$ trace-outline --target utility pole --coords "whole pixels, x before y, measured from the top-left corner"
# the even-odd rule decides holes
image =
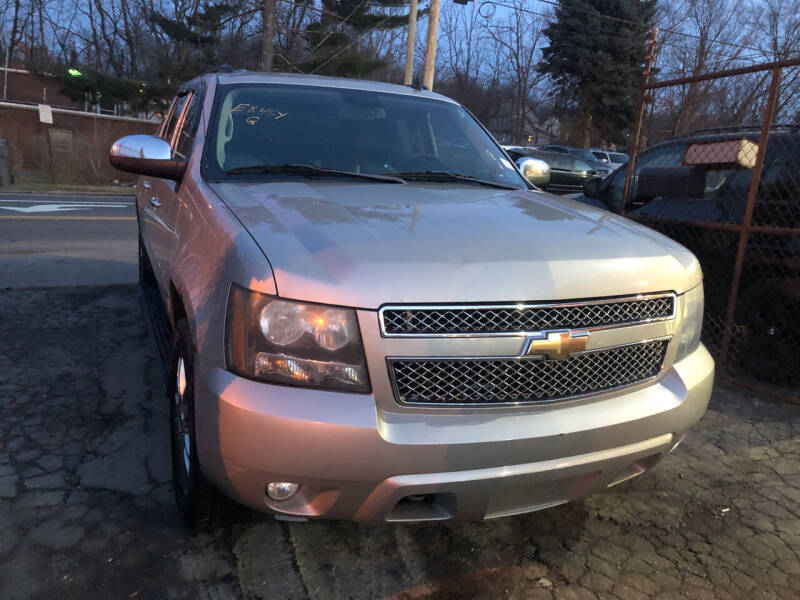
[[[432,91],[434,76],[439,22],[440,8],[440,0],[431,0],[428,24],[424,69],[423,86]]]
[[[274,57],[274,20],[276,0],[263,0],[262,15],[261,44],[261,54],[259,62],[259,69],[262,71],[271,72],[273,67]]]
[[[411,0],[410,6],[408,32],[407,43],[407,51],[405,69],[405,85],[411,85],[413,80],[414,56],[415,52],[416,30],[418,0]]]
[[[623,203],[621,209],[622,213],[624,214],[630,191],[632,179],[635,172],[636,164],[646,107],[648,99],[647,87],[652,71],[652,67],[655,56],[655,51],[659,29],[657,27],[653,27],[648,37],[648,50],[645,61],[642,84],[637,104],[636,115],[636,120],[634,125],[633,138],[629,150],[630,157],[628,163],[623,191]]]

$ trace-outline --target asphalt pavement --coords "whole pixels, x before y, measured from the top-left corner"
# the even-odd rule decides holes
[[[125,204],[119,198],[34,198],[28,203],[1,202],[3,216],[40,216],[44,219],[0,219],[0,263],[13,286],[4,281],[0,296],[0,599],[109,598],[150,599],[362,599],[480,598],[615,599],[662,598],[800,598],[800,411],[741,392],[716,389],[707,413],[678,449],[651,472],[586,499],[533,514],[475,523],[365,526],[346,522],[285,523],[220,500],[211,521],[193,531],[183,527],[175,508],[170,485],[168,410],[156,349],[144,321],[136,284],[112,285],[115,278],[135,280],[136,229],[131,206],[75,206],[84,203]],[[122,273],[95,269],[87,276],[88,261],[113,262]],[[21,261],[4,248],[28,248],[37,260]],[[56,219],[52,216],[111,217],[115,220]],[[8,206],[45,207],[28,211],[6,210]],[[109,260],[109,248],[117,243],[118,256]],[[66,259],[55,268],[49,261]]]
[[[133,283],[137,281],[137,229],[134,196],[126,196],[17,194],[0,194],[0,288],[46,287],[76,285],[99,285]]]

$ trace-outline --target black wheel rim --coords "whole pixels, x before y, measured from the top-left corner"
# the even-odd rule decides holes
[[[185,495],[189,493],[192,475],[192,429],[190,420],[186,395],[187,382],[184,358],[179,356],[176,369],[172,413],[173,473],[177,491]]]

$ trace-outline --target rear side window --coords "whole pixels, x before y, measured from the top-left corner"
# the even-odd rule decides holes
[[[169,142],[171,142],[174,133],[182,113],[184,107],[188,98],[188,94],[181,94],[174,100],[172,109],[169,114],[168,119],[162,131],[162,138]]]
[[[573,159],[566,155],[558,155],[554,154],[552,155],[548,155],[546,159],[543,159],[550,165],[551,169],[566,171],[571,171],[573,166]]]
[[[193,91],[187,97],[188,106],[186,107],[185,112],[177,138],[173,152],[173,156],[185,160],[188,156],[191,150],[197,130],[200,118],[202,105],[202,97]]]

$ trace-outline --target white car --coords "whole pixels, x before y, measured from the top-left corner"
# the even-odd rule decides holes
[[[114,143],[110,161],[118,168],[140,174],[137,199],[141,287],[168,373],[174,487],[178,506],[189,523],[205,514],[210,483],[245,505],[291,519],[332,518],[371,523],[484,519],[513,515],[565,503],[639,475],[672,451],[705,412],[713,384],[714,362],[700,340],[703,309],[703,277],[696,257],[676,242],[621,217],[534,188],[480,123],[456,101],[431,92],[385,83],[300,75],[238,72],[203,76],[181,87],[157,136],[129,136]]]
[[[627,163],[629,159],[628,155],[624,153],[616,152],[593,148],[591,151],[597,159],[599,161],[609,166],[612,170],[612,171]]]

